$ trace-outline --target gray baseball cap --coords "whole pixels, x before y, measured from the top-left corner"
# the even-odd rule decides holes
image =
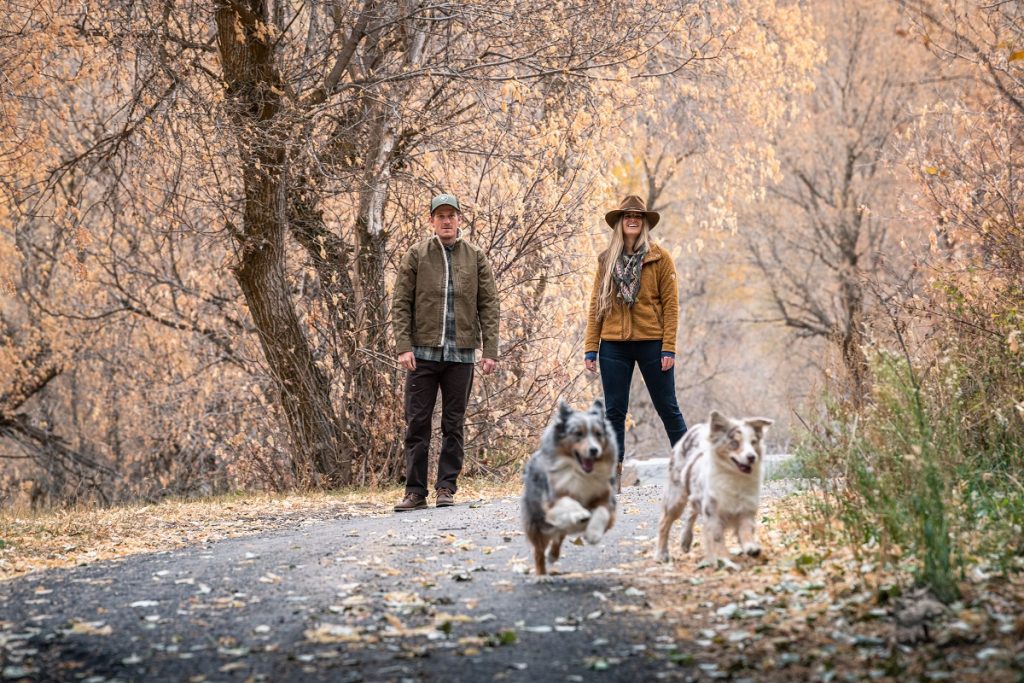
[[[439,206],[446,205],[453,207],[457,211],[462,212],[457,198],[453,195],[445,193],[436,196],[431,200],[430,209],[431,215]]]

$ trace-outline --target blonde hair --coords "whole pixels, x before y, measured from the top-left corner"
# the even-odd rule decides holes
[[[598,275],[600,282],[597,304],[597,320],[602,319],[610,310],[617,295],[613,277],[614,266],[624,251],[624,240],[622,232],[622,215],[617,220],[610,239],[608,248],[599,260],[599,271]],[[641,250],[649,250],[651,245],[649,225],[646,216],[643,220],[643,226],[634,246],[634,252]]]

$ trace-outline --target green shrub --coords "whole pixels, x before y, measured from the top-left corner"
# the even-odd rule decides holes
[[[816,474],[825,494],[815,500],[816,519],[840,523],[827,528],[859,553],[872,553],[882,562],[906,561],[920,583],[929,586],[938,598],[948,602],[958,598],[957,584],[970,564],[982,562],[1005,572],[1019,564],[1024,513],[1024,487],[1021,483],[1024,437],[1018,405],[1024,378],[1019,358],[998,344],[956,357],[949,353],[922,368],[913,366],[907,356],[878,351],[871,359],[872,393],[861,412],[849,412],[835,402],[828,407],[826,427],[799,448],[800,466]]]

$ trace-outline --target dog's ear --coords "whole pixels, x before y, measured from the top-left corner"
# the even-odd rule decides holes
[[[716,410],[712,410],[710,414],[708,423],[710,428],[710,433],[713,434],[720,432],[728,432],[732,427],[731,421]]]
[[[746,424],[753,428],[757,434],[758,438],[762,437],[764,432],[770,425],[774,424],[774,420],[768,418],[758,417],[753,418],[748,418],[745,420]]]
[[[556,420],[563,423],[567,421],[573,413],[573,408],[563,400],[559,398],[556,414]]]
[[[573,408],[567,404],[564,400],[559,399],[553,420],[552,421],[556,434],[559,438],[564,434],[567,423],[573,413]]]
[[[605,416],[605,405],[604,400],[600,398],[596,398],[593,402],[588,412],[594,413],[603,419]]]

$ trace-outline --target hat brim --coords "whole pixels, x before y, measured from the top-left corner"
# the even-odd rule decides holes
[[[444,206],[447,206],[454,209],[461,214],[461,208],[457,204],[450,202],[439,202],[436,206],[432,207],[430,211],[431,215],[438,209]]]
[[[605,219],[610,228],[614,229],[621,215],[625,213],[641,213],[636,209],[616,209],[605,213]],[[652,230],[660,220],[660,213],[653,211],[643,211],[646,217],[648,225],[648,229]]]

